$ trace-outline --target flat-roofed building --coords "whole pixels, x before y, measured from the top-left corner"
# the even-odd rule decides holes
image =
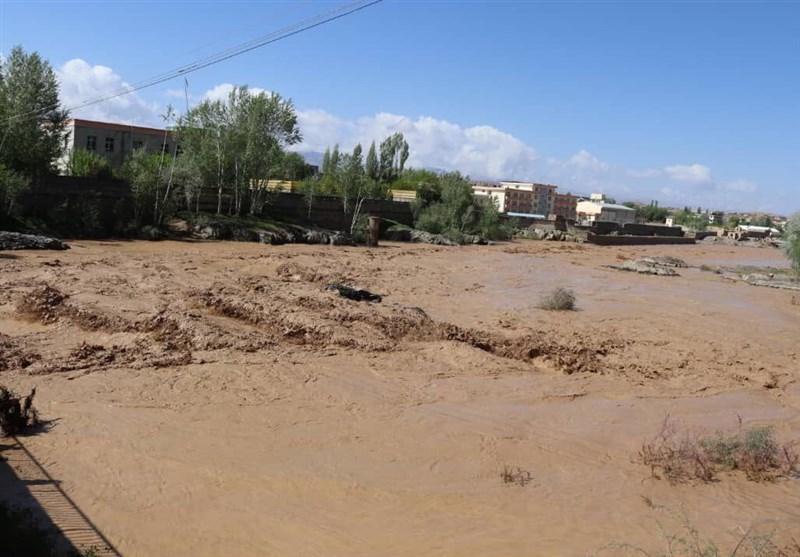
[[[483,182],[484,183],[476,183],[472,185],[473,195],[476,199],[486,203],[493,202],[497,205],[498,211],[503,213],[507,212],[506,203],[506,195],[505,188],[495,185]]]
[[[505,212],[513,212],[549,215],[553,212],[554,199],[557,186],[532,182],[506,181],[501,181],[500,186],[506,189],[507,204],[508,208]]]
[[[149,153],[159,153],[165,150],[170,154],[179,153],[179,146],[172,133],[162,129],[79,119],[74,119],[67,122],[65,141],[65,155],[59,162],[59,167],[64,170],[68,162],[70,154],[74,149],[82,148],[103,156],[113,168],[119,168],[135,149],[143,149]]]
[[[568,220],[577,220],[577,205],[580,197],[568,193],[566,194],[555,193],[554,196],[553,209],[552,214],[554,214]]]
[[[584,200],[577,202],[577,216],[579,221],[583,223],[590,224],[597,222],[614,222],[621,226],[626,224],[635,222],[635,210],[626,206],[610,203],[606,203],[602,197],[595,197],[600,194],[592,194],[592,200],[588,201]]]

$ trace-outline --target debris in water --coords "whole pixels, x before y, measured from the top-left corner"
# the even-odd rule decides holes
[[[327,284],[325,288],[327,290],[337,290],[340,296],[356,301],[381,302],[382,300],[382,296],[377,294],[372,293],[366,290],[357,289],[338,283]]]

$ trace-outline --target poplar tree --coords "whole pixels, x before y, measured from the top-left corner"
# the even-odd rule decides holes
[[[369,149],[366,160],[366,173],[368,177],[372,180],[378,180],[379,176],[379,165],[377,156],[376,151],[376,146],[374,140]]]

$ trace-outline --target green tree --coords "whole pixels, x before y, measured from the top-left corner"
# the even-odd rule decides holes
[[[785,240],[784,251],[786,255],[790,260],[794,269],[799,276],[800,274],[800,211],[790,216],[784,227],[784,238]]]
[[[122,169],[122,175],[130,186],[134,203],[134,226],[138,227],[142,225],[149,212],[148,208],[153,208],[158,186],[161,180],[160,169],[162,163],[161,154],[148,154],[144,149],[137,149],[125,162]]]
[[[336,174],[339,170],[340,166],[340,153],[339,146],[340,145],[336,144],[333,149],[331,153],[328,172],[332,174]]]
[[[13,170],[6,168],[4,164],[0,162],[0,224],[14,214],[15,204],[21,194],[25,192],[29,186],[29,178]]]
[[[351,154],[343,156],[341,160],[341,170],[337,176],[338,191],[342,198],[342,204],[345,214],[350,217],[350,233],[354,231],[362,207],[367,195],[367,181],[363,164],[362,146],[358,143]]]
[[[330,170],[330,162],[331,156],[330,147],[327,147],[324,154],[322,162],[321,170],[321,174],[326,175]]]
[[[79,177],[90,178],[109,179],[114,177],[114,173],[107,159],[101,155],[83,148],[77,148],[70,152],[66,167],[66,174],[70,176]]]
[[[379,165],[378,158],[376,152],[376,146],[373,140],[369,149],[366,160],[366,165],[365,170],[368,178],[375,181],[379,181]]]
[[[307,164],[302,155],[296,152],[289,151],[284,154],[280,163],[280,178],[293,181],[301,181],[311,176],[313,172],[311,165]]]
[[[379,169],[380,179],[386,182],[391,182],[395,180],[402,174],[405,163],[409,156],[409,147],[402,133],[398,132],[382,140],[380,146]]]
[[[49,63],[36,52],[28,54],[19,46],[15,46],[6,59],[0,62],[0,160],[6,167],[29,177],[37,177],[53,171],[54,163],[63,153],[64,130],[68,113],[60,107],[58,82],[55,73]]]
[[[266,185],[273,173],[279,172],[286,147],[298,143],[301,139],[295,107],[292,102],[275,93],[264,93],[252,94],[245,85],[233,89],[225,101],[206,101],[193,108],[178,124],[177,130],[185,155],[196,163],[205,182],[216,184],[218,197],[217,211],[222,212],[223,193],[228,190],[231,194],[228,211],[239,215],[243,209],[243,201],[250,196],[250,213],[259,213],[269,197]]]

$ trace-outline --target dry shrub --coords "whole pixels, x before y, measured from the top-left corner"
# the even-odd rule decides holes
[[[533,479],[531,473],[518,467],[513,467],[505,466],[501,474],[502,481],[506,484],[514,484],[524,486]]]
[[[538,307],[542,309],[551,310],[571,311],[575,309],[575,304],[576,298],[574,292],[568,289],[561,287],[557,287],[549,293],[541,297],[539,303]]]
[[[606,554],[606,549],[614,555],[642,555],[649,557],[787,557],[800,555],[800,546],[791,536],[781,531],[777,525],[771,525],[766,521],[754,524],[740,534],[734,543],[722,543],[702,535],[686,514],[681,506],[658,504],[643,496],[642,498],[647,506],[666,517],[666,524],[658,519],[656,523],[658,534],[653,534],[652,539],[660,539],[663,544],[663,549],[653,552],[629,543],[613,543],[594,555]]]
[[[711,435],[703,436],[687,431],[681,431],[677,423],[666,415],[657,434],[652,441],[644,443],[639,452],[640,461],[651,467],[651,474],[656,477],[658,471],[672,484],[693,480],[712,481],[720,470],[742,470],[752,481],[770,480],[797,472],[799,458],[791,444],[779,444],[771,427],[743,428],[740,418],[738,433],[728,434],[718,431]]]
[[[703,481],[710,481],[714,479],[715,469],[698,442],[697,437],[688,432],[681,432],[679,426],[667,414],[662,422],[660,429],[651,441],[643,444],[639,452],[639,457],[644,464],[650,466],[652,475],[657,478],[659,469],[663,477],[673,484],[696,479]]]
[[[0,429],[4,435],[9,436],[15,435],[29,428],[36,427],[39,423],[38,414],[32,405],[32,401],[35,394],[35,389],[26,397],[22,398],[13,391],[0,385]]]

